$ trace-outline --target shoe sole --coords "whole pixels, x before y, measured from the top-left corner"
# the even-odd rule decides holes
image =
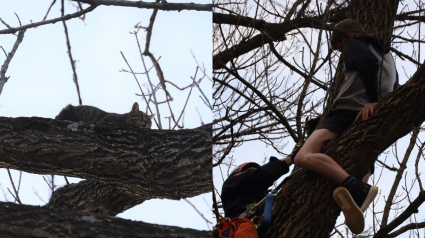
[[[360,234],[364,229],[364,218],[362,210],[357,206],[347,189],[343,187],[339,187],[334,191],[333,195],[334,199],[341,209],[345,217],[346,224],[353,234]]]
[[[375,198],[378,192],[378,187],[374,186],[371,186],[368,194],[360,209],[364,213],[367,209],[370,204]]]

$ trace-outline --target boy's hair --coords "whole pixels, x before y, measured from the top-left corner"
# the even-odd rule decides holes
[[[339,43],[343,42],[349,33],[350,34],[354,36],[359,36],[364,35],[365,32],[363,26],[358,22],[354,20],[350,19],[346,19],[341,22],[337,24],[334,28],[331,38],[331,45],[334,49],[336,48],[335,44],[338,42]]]

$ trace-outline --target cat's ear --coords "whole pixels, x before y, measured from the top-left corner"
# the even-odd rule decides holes
[[[154,118],[156,114],[151,114],[153,115],[149,115],[149,119],[153,119]]]
[[[139,106],[137,102],[136,101],[133,105],[132,110],[130,111],[134,112],[138,112],[139,110]]]

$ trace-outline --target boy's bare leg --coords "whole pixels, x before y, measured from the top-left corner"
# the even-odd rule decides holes
[[[279,159],[282,161],[287,163],[289,167],[292,163],[291,157],[287,157],[285,158]]]
[[[322,145],[327,141],[339,137],[339,133],[333,132],[326,129],[320,129],[314,131],[307,140],[296,156],[295,159],[295,164],[300,167],[307,170],[313,171],[338,183],[342,184],[344,180],[350,175],[344,170],[330,157],[322,153],[320,153]]]
[[[322,146],[325,142],[338,137],[339,133],[332,132],[326,129],[320,129],[314,131],[307,140],[296,156],[295,159],[295,164],[301,168],[313,171],[342,185],[345,179],[349,177],[349,174],[344,170],[330,157],[320,152]],[[353,233],[358,234],[364,230],[364,218],[362,210],[357,206],[348,190],[343,187],[339,187],[334,192],[333,197],[343,212],[346,219],[346,224]]]
[[[368,183],[368,181],[371,175],[371,173],[369,170],[368,173],[362,178],[362,182],[364,183]]]

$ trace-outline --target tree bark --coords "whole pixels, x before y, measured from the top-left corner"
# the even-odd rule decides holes
[[[55,237],[133,237],[160,238],[165,237],[196,238],[207,238],[211,237],[211,231],[200,231],[170,226],[164,226],[104,216],[99,216],[63,209],[22,205],[0,202],[0,236],[4,238],[11,238],[18,237],[22,238],[31,237],[42,237],[44,238]]]
[[[97,181],[85,180],[77,183],[66,185],[56,190],[55,190],[46,206],[52,207],[63,208],[100,215],[114,216],[142,203],[146,200],[158,197],[143,194],[133,193],[117,185],[104,183]]]
[[[121,189],[142,197],[151,197],[175,199],[194,196],[211,191],[211,156],[212,152],[211,133],[212,128],[210,124],[195,129],[175,130],[153,130],[129,126],[113,124],[102,125],[96,124],[87,125],[43,118],[8,118],[0,117],[0,167],[20,170],[32,173],[65,175],[99,181],[111,184],[119,185]]]

